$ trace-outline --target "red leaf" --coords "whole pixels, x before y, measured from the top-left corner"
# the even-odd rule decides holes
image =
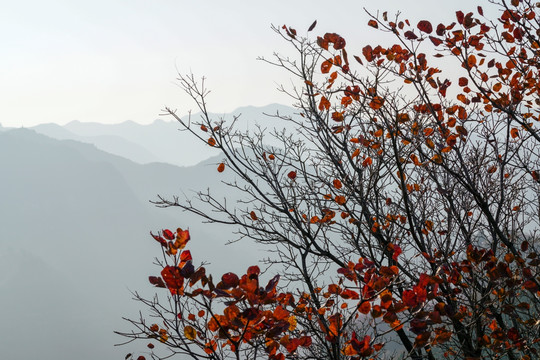
[[[356,55],[354,55],[355,60],[361,64],[362,66],[363,64],[363,63],[360,57]]]
[[[400,246],[396,245],[394,245],[394,252],[392,256],[393,260],[396,261],[397,261],[398,256],[402,253],[402,250]]]
[[[220,163],[217,169],[220,173],[224,171],[225,169],[225,165],[224,163]]]
[[[375,96],[369,104],[369,105],[373,110],[377,110],[381,108],[382,107],[384,103],[384,99],[378,96]]]
[[[329,73],[330,70],[333,64],[332,60],[329,59],[329,60],[324,61],[321,65],[321,71],[324,75],[324,73]]]
[[[191,254],[189,250],[185,250],[184,252],[183,250],[180,256],[180,264],[182,264],[188,261],[192,260],[192,258]]]
[[[358,311],[362,313],[363,314],[367,314],[369,313],[371,309],[371,305],[368,301],[364,301],[358,308]]]
[[[166,266],[161,272],[162,277],[172,295],[180,294],[183,290],[183,286],[184,278],[181,276],[179,267],[174,266]]]
[[[149,282],[157,287],[161,288],[165,288],[166,286],[162,279],[160,277],[150,276],[149,278]]]
[[[163,247],[167,247],[167,242],[163,237],[156,235],[155,235],[152,233],[150,233],[153,238],[160,243]]]
[[[446,31],[446,26],[442,23],[438,25],[436,29],[436,34],[439,36],[443,36]]]
[[[463,24],[464,18],[464,13],[461,11],[457,11],[456,13],[456,17],[459,24]]]
[[[481,6],[478,6],[477,9],[479,14],[482,16],[484,15],[483,10]]]
[[[414,40],[418,38],[418,36],[413,33],[415,32],[409,31],[408,31],[404,33],[405,38],[409,39],[410,40]]]
[[[248,269],[247,274],[249,278],[257,277],[260,273],[260,269],[259,267],[255,265],[256,266],[250,266]]]
[[[238,286],[239,282],[239,277],[235,274],[231,272],[227,273],[222,276],[222,283],[226,286],[223,288],[228,289]]]
[[[430,34],[433,30],[433,28],[430,22],[426,20],[421,20],[417,25],[417,26],[419,30],[428,34]]]
[[[189,230],[183,230],[179,228],[178,227],[176,237],[175,246],[179,249],[183,249],[186,245],[187,243],[190,239],[190,235]]]
[[[368,25],[369,26],[370,26],[377,29],[378,28],[378,24],[377,21],[376,21],[372,19],[373,20],[369,20]]]
[[[512,138],[514,138],[514,139],[518,137],[519,136],[519,132],[517,128],[512,128],[510,132]]]
[[[297,175],[296,171],[290,171],[287,176],[288,176],[289,179],[294,180],[296,179]]]
[[[371,46],[369,44],[362,49],[362,52],[367,61],[370,62],[373,60],[373,50]],[[360,61],[359,61],[360,63],[362,62]],[[357,61],[359,60],[358,58]]]
[[[275,289],[279,281],[280,277],[279,273],[278,275],[274,276],[268,283],[265,289],[266,292],[270,292]]]
[[[318,37],[317,40],[317,44],[322,48],[326,50],[328,50],[328,40],[325,39],[321,37]]]
[[[433,36],[429,36],[429,38],[435,46],[437,46],[441,44],[442,42],[443,41]]]
[[[168,240],[173,240],[175,237],[171,230],[165,229],[167,230],[163,230],[163,236]]]
[[[320,111],[329,110],[329,109],[331,105],[330,101],[325,97],[323,96],[321,99],[321,100],[318,107]]]
[[[334,41],[334,49],[339,50],[344,48],[346,44],[345,38],[339,37],[335,43]]]
[[[273,313],[273,315],[274,319],[279,320],[277,321],[283,320],[288,318],[290,314],[289,313],[287,310],[283,309],[284,308],[280,305],[278,305],[275,309]]]

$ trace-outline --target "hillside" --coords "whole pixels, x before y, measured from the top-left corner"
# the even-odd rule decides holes
[[[231,238],[231,234],[212,226],[202,224],[194,216],[171,209],[158,209],[147,201],[159,194],[170,196],[211,187],[219,193],[225,191],[214,175],[216,158],[195,167],[181,168],[173,165],[156,163],[142,165],[104,152],[91,145],[69,140],[56,140],[27,129],[0,131],[0,199],[0,307],[4,321],[0,322],[0,335],[7,346],[0,347],[0,358],[13,360],[34,359],[55,360],[59,358],[96,359],[122,358],[134,346],[114,348],[112,344],[123,340],[112,334],[114,330],[129,328],[121,321],[121,316],[135,316],[140,306],[131,300],[130,289],[149,294],[155,292],[147,282],[147,276],[157,271],[151,262],[160,250],[148,235],[148,231],[177,226],[191,229],[193,239],[190,245],[196,263],[205,260],[212,262],[210,268],[217,272],[244,270],[250,262],[255,247],[237,244],[225,247],[224,243]]]

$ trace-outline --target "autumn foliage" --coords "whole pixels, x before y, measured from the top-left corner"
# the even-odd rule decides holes
[[[276,251],[269,272],[262,274],[258,266],[250,266],[244,274],[227,273],[215,279],[195,262],[186,246],[190,238],[188,230],[165,230],[153,236],[163,249],[162,273],[149,281],[171,298],[167,304],[138,298],[155,312],[156,321],[130,320],[137,330],[123,335],[151,342],[147,356],[158,357],[153,344],[163,343],[171,353],[198,359],[369,359],[373,358],[450,359],[537,359],[540,355],[539,285],[540,173],[540,72],[540,30],[536,2],[511,0],[488,5],[500,10],[499,19],[487,19],[481,6],[469,13],[457,11],[451,24],[439,24],[431,20],[409,21],[391,17],[386,13],[372,17],[367,26],[393,35],[394,45],[364,45],[360,54],[348,54],[346,40],[334,32],[306,38],[288,25],[276,30],[299,52],[299,59],[277,57],[266,61],[285,68],[297,76],[300,85],[291,91],[299,116],[282,118],[295,126],[294,134],[274,133],[283,146],[266,146],[261,136],[250,136],[211,118],[205,110],[206,90],[190,76],[180,78],[180,83],[204,113],[197,127],[183,121],[170,109],[169,113],[203,142],[222,151],[223,161],[217,167],[218,173],[233,173],[244,182],[230,185],[249,198],[231,209],[210,193],[199,193],[198,200],[219,212],[201,212],[193,202],[159,198],[159,205],[180,207],[215,222],[234,224],[242,235]],[[316,31],[316,22],[307,31]]]

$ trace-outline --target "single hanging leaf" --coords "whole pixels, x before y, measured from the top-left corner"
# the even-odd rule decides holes
[[[255,221],[259,219],[258,218],[254,211],[251,211],[250,214],[251,219]]]
[[[218,172],[222,173],[225,169],[225,165],[224,163],[220,163],[217,169],[218,171]]]
[[[308,32],[312,31],[315,27],[317,24],[317,20],[315,20],[310,26],[308,29]]]

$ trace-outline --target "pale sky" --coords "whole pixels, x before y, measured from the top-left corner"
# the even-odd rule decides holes
[[[301,36],[315,19],[319,22],[311,37],[334,31],[347,39],[349,52],[380,40],[381,33],[366,26],[368,18],[363,9],[386,11],[390,14],[400,11],[413,22],[423,19],[452,20],[455,10],[473,11],[479,3],[488,7],[488,1],[391,0],[387,1],[359,0],[326,1],[310,0],[239,1],[153,0],[94,0],[90,1],[68,0],[1,0],[0,31],[0,125],[18,127],[52,122],[62,124],[75,120],[86,122],[117,123],[129,120],[141,123],[153,122],[165,106],[177,108],[181,115],[196,107],[175,85],[176,69],[183,73],[192,71],[196,76],[205,76],[212,93],[209,99],[210,110],[223,114],[245,105],[263,106],[272,103],[290,104],[291,100],[275,90],[278,84],[290,84],[289,73],[256,60],[258,56],[271,57],[274,51],[286,53],[290,50],[287,43],[271,30],[271,24],[293,26]]]

